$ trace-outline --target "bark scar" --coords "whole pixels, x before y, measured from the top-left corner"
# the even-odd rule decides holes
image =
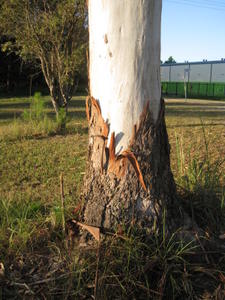
[[[130,145],[127,150],[123,151],[120,155],[116,155],[115,150],[115,132],[112,132],[110,140],[109,149],[109,153],[107,171],[108,172],[115,174],[117,178],[121,179],[125,174],[127,167],[128,163],[131,164],[144,190],[147,191],[147,190],[140,167],[136,157],[134,153],[130,150],[136,138],[139,129],[142,123],[146,117],[149,110],[149,102],[147,102],[144,108],[140,118],[139,128],[134,124],[132,136],[130,143]],[[109,131],[109,127],[107,123],[103,119],[100,106],[98,102],[94,97],[88,96],[86,99],[86,114],[90,129],[92,130],[90,135],[94,138],[100,138],[104,141],[101,144],[101,149],[97,150],[101,152],[95,154],[93,158],[93,162],[100,157],[100,163],[101,173],[103,173],[104,155],[106,151],[106,142],[108,138]]]
[[[134,154],[130,149],[123,151],[120,155],[116,156],[115,151],[115,133],[114,131],[111,135],[110,143],[109,148],[109,158],[108,171],[113,173],[119,178],[121,178],[125,173],[128,161],[129,162],[130,162],[142,186],[145,191],[147,190],[143,177],[139,164]]]
[[[92,136],[99,136],[105,138],[103,139],[107,139],[108,137],[109,131],[109,127],[107,123],[103,119],[101,111],[100,106],[97,100],[92,97],[88,96],[86,99],[86,113],[89,126],[93,126],[95,134]]]
[[[140,182],[144,190],[147,191],[147,190],[143,177],[139,164],[134,154],[131,150],[126,150],[124,151],[123,151],[121,155],[123,159],[124,158],[127,158],[133,167]],[[120,156],[117,158],[120,159]]]
[[[95,159],[93,156],[93,161],[97,158],[99,162],[100,160],[100,165],[101,173],[103,173],[104,156],[105,152],[106,142],[108,138],[109,131],[109,127],[107,123],[103,119],[100,106],[98,102],[94,97],[88,96],[86,99],[86,111],[87,119],[89,124],[90,132],[90,136],[91,136],[96,139],[102,139],[102,140],[99,144],[100,149],[98,150],[100,153],[95,154]]]
[[[115,153],[115,133],[114,131],[111,135],[109,149],[109,155],[108,168],[108,172],[115,174],[118,179],[122,178],[125,174],[126,167],[127,163],[126,159],[123,157],[118,158]]]

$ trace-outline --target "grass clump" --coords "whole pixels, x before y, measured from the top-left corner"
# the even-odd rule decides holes
[[[1,138],[11,140],[21,139],[28,138],[35,138],[42,137],[54,134],[57,132],[57,126],[55,122],[50,119],[46,117],[44,117],[44,119],[38,122],[33,120],[26,122],[22,121],[24,120],[16,119],[9,125],[7,127],[1,134]]]
[[[9,124],[5,126],[0,135],[2,139],[8,139],[12,140],[24,138],[38,137],[50,135],[55,134],[57,131],[58,126],[56,122],[47,116],[46,109],[46,104],[45,100],[41,97],[41,93],[35,93],[33,98],[32,96],[30,102],[30,106],[28,109],[24,109],[19,119],[14,117],[13,121]]]
[[[11,252],[15,253],[19,253],[25,249],[29,240],[31,240],[32,236],[36,229],[37,222],[40,222],[43,211],[43,205],[38,201],[32,202],[23,198],[18,197],[15,203],[15,198],[7,199],[1,198],[0,201],[0,225],[1,223],[0,232],[1,241],[0,246],[0,259],[5,255]],[[6,248],[7,250],[8,253],[6,253]]]
[[[185,154],[182,139],[176,136],[177,170],[176,180],[178,188],[183,195],[184,204],[189,214],[198,225],[206,230],[208,234],[218,235],[225,230],[225,211],[224,200],[225,194],[224,185],[225,181],[224,168],[225,161],[224,157],[221,157],[216,160],[213,160],[212,155],[209,151],[210,145],[210,141],[208,141],[206,137],[204,124],[202,122],[202,128],[201,126],[204,144],[203,142],[204,147],[201,152],[197,152],[193,155],[190,148],[188,149],[187,154]]]
[[[45,297],[56,299],[92,299],[95,293],[95,299],[215,299],[223,294],[223,284],[225,261],[224,255],[215,264],[216,253],[207,255],[209,261],[205,259],[200,246],[192,242],[186,243],[178,240],[179,232],[174,233],[170,238],[166,239],[158,235],[154,235],[148,238],[133,227],[129,230],[115,235],[102,241],[98,251],[98,246],[86,249],[65,246],[64,240],[57,235],[58,244],[52,241],[53,236],[49,236],[45,253],[38,252],[38,259],[34,264],[33,260],[37,259],[36,254],[25,253],[22,258],[23,264],[19,266],[13,264],[12,269],[20,268],[20,278],[17,272],[17,283],[21,284],[20,289],[16,289],[16,286],[11,285],[14,289],[14,293],[20,300],[26,295],[30,296],[41,297],[43,290]],[[8,276],[8,282],[15,282],[15,275],[12,271]],[[3,290],[4,295],[9,295],[10,289],[6,283]]]
[[[37,92],[36,92],[32,98],[29,110],[27,110],[25,109],[22,115],[23,120],[28,122],[33,121],[39,122],[43,120],[46,116],[45,109],[45,103],[43,99],[41,97],[41,93]]]

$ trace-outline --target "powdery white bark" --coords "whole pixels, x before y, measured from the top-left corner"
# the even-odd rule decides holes
[[[116,140],[116,152],[127,149],[131,138],[134,124],[138,124],[141,113],[146,102],[149,101],[150,105],[150,110],[155,121],[159,114],[161,92],[160,81],[160,42],[161,12],[162,0],[89,0],[89,27],[90,63],[89,61],[90,90],[92,96],[99,101],[103,117],[110,125],[109,138],[112,132],[115,132]]]

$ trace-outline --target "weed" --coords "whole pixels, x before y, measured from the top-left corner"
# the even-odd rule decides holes
[[[185,204],[188,208],[188,211],[199,225],[199,226],[204,228],[212,234],[213,233],[218,235],[220,231],[225,230],[225,219],[224,196],[223,184],[225,179],[223,166],[225,162],[225,158],[220,158],[216,161],[212,162],[209,151],[210,143],[206,137],[204,124],[202,122],[202,132],[204,144],[204,149],[201,153],[197,153],[193,156],[190,151],[190,147],[185,155],[183,148],[182,136],[180,139],[176,136],[176,147],[177,159],[178,175],[176,178],[177,184],[186,192],[185,200]]]
[[[29,110],[24,110],[22,117],[24,121],[34,121],[39,122],[43,120],[46,116],[45,109],[45,103],[43,99],[41,97],[41,93],[37,92],[33,95],[35,96],[31,98],[31,102]]]

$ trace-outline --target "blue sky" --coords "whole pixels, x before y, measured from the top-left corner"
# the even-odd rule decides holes
[[[192,61],[202,61],[203,59],[212,60],[220,60],[221,58],[225,58],[225,0],[163,0],[162,21],[161,59],[164,62],[169,56],[173,56],[177,62]]]

